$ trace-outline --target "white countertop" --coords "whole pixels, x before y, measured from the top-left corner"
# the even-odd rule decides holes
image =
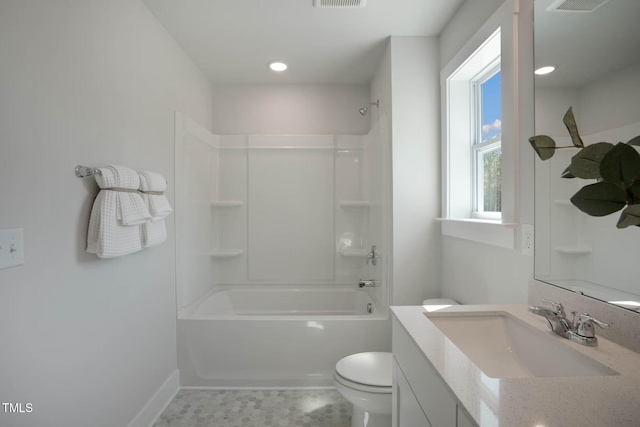
[[[563,338],[550,331],[547,320],[528,312],[527,305],[467,305],[449,307],[440,311],[462,312],[493,311],[509,313],[535,328],[545,332],[567,345],[618,372],[621,375],[609,376],[530,378],[518,378],[504,379],[488,377],[433,324],[424,314],[424,306],[397,306],[391,308],[395,316],[406,330],[431,364],[447,384],[455,397],[481,427],[499,426],[504,427],[528,426],[535,427],[579,427],[640,426],[640,354],[600,337],[598,347],[586,347]]]

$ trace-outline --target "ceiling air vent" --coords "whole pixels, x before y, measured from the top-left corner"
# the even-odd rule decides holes
[[[365,7],[367,0],[313,0],[314,6],[317,8],[346,9],[351,8],[361,8]]]
[[[611,0],[557,0],[550,5],[547,10],[557,12],[592,12],[603,6]]]

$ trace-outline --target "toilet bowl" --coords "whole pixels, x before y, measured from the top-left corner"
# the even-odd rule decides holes
[[[353,409],[351,427],[391,427],[392,397],[392,354],[387,352],[366,352],[350,355],[338,361],[334,374],[334,383],[337,389],[347,401],[353,404]]]

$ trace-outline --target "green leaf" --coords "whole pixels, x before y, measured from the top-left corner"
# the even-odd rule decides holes
[[[563,118],[563,121],[568,130],[571,137],[574,145],[579,148],[583,148],[584,144],[578,132],[577,125],[573,114],[572,107],[569,107]]]
[[[612,150],[614,146],[612,144],[605,142],[601,142],[587,146],[578,152],[572,159],[571,164],[568,169],[569,173],[576,177],[586,179],[597,179],[601,177],[600,172],[600,164],[601,162],[608,152]]]
[[[632,185],[627,188],[627,192],[629,196],[630,200],[632,200],[633,204],[640,204],[640,180],[637,180],[632,183]]]
[[[631,140],[626,143],[629,145],[631,145],[640,146],[640,136],[636,136],[636,137],[631,139]]]
[[[529,141],[541,160],[546,160],[550,158],[554,155],[556,144],[554,140],[550,137],[546,135],[538,135],[530,138],[529,137]]]
[[[619,187],[613,184],[606,182],[599,182],[594,184],[588,185],[579,190],[571,199],[571,202],[582,211],[592,216],[605,216],[624,208],[626,204],[626,196],[624,191]]]
[[[576,178],[576,176],[572,174],[571,175],[570,168],[572,166],[568,166],[563,172],[562,171],[561,178],[566,178],[570,179],[572,178]]]
[[[603,179],[609,182],[619,185],[623,185],[625,188],[630,186],[635,180],[640,178],[640,154],[632,147],[624,143],[618,143],[612,150],[608,152],[602,160],[600,166],[600,174]]]
[[[629,226],[636,225],[640,225],[640,205],[630,205],[622,212],[619,220],[617,224],[617,228],[625,228]]]

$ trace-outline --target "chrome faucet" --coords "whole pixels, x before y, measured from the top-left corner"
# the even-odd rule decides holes
[[[376,266],[377,265],[377,261],[379,257],[377,251],[377,246],[373,245],[370,252],[367,254],[366,261],[367,265],[371,260],[372,265]]]
[[[371,287],[375,287],[375,280],[360,280],[358,286],[360,287],[358,288]]]
[[[571,320],[567,319],[563,305],[560,303],[544,299],[543,301],[551,304],[552,308],[541,307],[535,306],[529,307],[529,311],[535,314],[546,318],[553,332],[567,339],[569,339],[580,344],[593,347],[597,346],[597,339],[595,335],[595,331],[594,324],[602,328],[609,328],[609,324],[602,322],[586,313],[581,314],[576,322],[576,312],[572,310],[572,316]]]

